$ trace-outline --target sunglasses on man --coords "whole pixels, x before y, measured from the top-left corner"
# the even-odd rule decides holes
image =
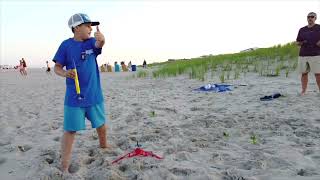
[[[307,16],[307,18],[314,18],[316,16]]]

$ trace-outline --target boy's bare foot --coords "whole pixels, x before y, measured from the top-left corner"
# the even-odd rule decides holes
[[[62,179],[66,180],[71,178],[72,176],[68,171],[67,169],[67,171],[63,171],[62,175]]]
[[[69,173],[69,172],[68,168],[62,167],[61,166],[61,171],[64,173]]]
[[[306,93],[307,92],[303,91],[300,93],[300,96],[304,96]]]
[[[109,144],[107,143],[103,145],[100,145],[100,148],[105,149],[111,149],[113,147]]]
[[[62,162],[61,165],[61,169],[62,173],[65,173],[63,174],[68,173],[70,174],[69,169],[69,161],[66,160]]]
[[[112,146],[110,144],[106,144],[102,146],[100,144],[100,148],[101,152],[104,152],[102,153],[107,152],[111,150],[112,150]]]

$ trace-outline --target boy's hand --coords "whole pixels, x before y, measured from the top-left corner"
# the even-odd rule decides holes
[[[70,69],[65,72],[65,77],[73,79],[75,78],[75,71],[72,69]]]
[[[320,46],[320,39],[316,44],[319,48]]]
[[[96,26],[96,32],[94,34],[95,40],[96,38],[96,42],[95,46],[98,48],[102,48],[105,42],[105,38],[104,36],[100,31],[98,26]]]

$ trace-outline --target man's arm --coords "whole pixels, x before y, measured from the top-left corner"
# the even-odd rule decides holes
[[[297,36],[296,41],[296,43],[298,46],[302,46],[305,42],[306,44],[306,40],[303,40],[302,36],[301,35],[301,29],[300,29]]]
[[[299,46],[303,46],[301,45],[305,42],[303,41],[296,41],[296,44]]]
[[[71,69],[70,69],[67,71],[64,70],[62,65],[58,63],[55,63],[54,70],[55,73],[60,76],[65,77],[71,78],[74,79],[75,77],[75,71]]]

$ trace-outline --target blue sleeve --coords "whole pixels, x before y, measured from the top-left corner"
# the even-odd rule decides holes
[[[97,39],[93,38],[91,40],[93,47],[94,52],[96,55],[97,56],[101,54],[102,52],[102,48],[98,48],[95,46],[96,40]]]
[[[53,62],[61,64],[62,66],[66,66],[67,59],[67,55],[66,50],[67,50],[64,42],[62,42],[58,49],[58,50],[55,55],[53,59]]]

